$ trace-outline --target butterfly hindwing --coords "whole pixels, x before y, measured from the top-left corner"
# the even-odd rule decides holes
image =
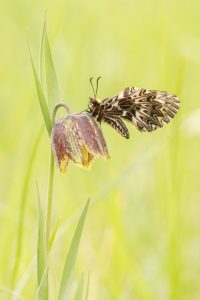
[[[113,117],[105,114],[104,117],[104,122],[108,123],[110,125],[118,132],[124,137],[128,139],[129,137],[129,133],[127,128],[123,122],[119,117]]]

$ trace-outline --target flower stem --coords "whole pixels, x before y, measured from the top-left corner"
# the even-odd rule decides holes
[[[52,115],[52,124],[54,124],[56,116],[57,110],[62,107],[63,108],[66,110],[67,114],[71,113],[70,112],[69,108],[68,107],[65,103],[60,103],[58,104],[54,107],[54,109]]]
[[[53,153],[51,148],[50,151],[49,166],[48,185],[47,204],[46,223],[46,244],[47,256],[49,252],[49,245],[51,229],[52,208],[53,189],[54,173],[54,158]],[[65,109],[69,114],[69,109],[67,105],[62,103],[58,103],[54,108],[52,115],[52,125],[54,124],[56,117],[57,110],[61,107],[65,108]]]
[[[46,244],[47,254],[49,251],[49,246],[50,234],[51,226],[52,208],[53,189],[54,171],[54,159],[52,150],[50,149],[49,167],[48,185],[47,205],[46,225]]]

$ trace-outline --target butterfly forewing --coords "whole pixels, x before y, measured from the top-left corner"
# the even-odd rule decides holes
[[[163,122],[168,123],[170,119],[174,117],[177,112],[179,108],[179,99],[175,95],[163,91],[149,90],[133,87],[129,87],[119,93],[112,98],[108,98],[104,100],[100,103],[100,107],[102,107],[102,119],[107,118],[112,118],[112,119],[116,117],[124,119],[134,124],[138,130],[143,131],[152,131],[158,128],[163,126]],[[123,136],[125,135],[121,133]]]

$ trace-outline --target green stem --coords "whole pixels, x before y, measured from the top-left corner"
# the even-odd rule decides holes
[[[53,186],[54,174],[54,159],[52,150],[50,149],[49,169],[48,186],[47,204],[47,208],[46,225],[46,246],[47,252],[48,254],[49,244],[50,235],[51,225],[52,207]]]
[[[68,107],[65,103],[60,103],[58,104],[54,107],[54,109],[52,115],[52,124],[54,124],[56,116],[57,110],[62,107],[63,107],[69,115],[70,111]]]
[[[46,226],[46,244],[47,254],[49,251],[49,245],[51,229],[51,225],[52,209],[52,202],[53,190],[54,172],[54,158],[53,153],[51,148],[50,150],[49,168],[48,185],[47,204]],[[69,114],[69,109],[66,104],[60,103],[55,106],[55,107],[52,114],[52,124],[54,124],[56,117],[57,110],[61,107],[65,108],[65,109]]]

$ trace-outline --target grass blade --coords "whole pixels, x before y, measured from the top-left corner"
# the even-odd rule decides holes
[[[45,12],[44,22],[42,30],[41,38],[40,43],[39,61],[39,79],[41,83],[42,86],[43,80],[43,56],[44,40],[44,34],[45,28],[46,18],[46,14]]]
[[[49,107],[51,107],[55,105],[55,104],[59,99],[59,89],[58,82],[54,65],[50,47],[47,31],[46,21],[44,24],[44,39],[45,61],[46,77],[47,93],[48,97],[48,101]]]
[[[43,117],[45,124],[47,130],[49,135],[51,134],[51,120],[47,104],[44,93],[42,87],[42,86],[37,73],[36,70],[32,57],[30,50],[29,48],[29,50],[30,56],[32,68],[34,76],[37,93],[40,106]]]
[[[47,265],[45,269],[39,285],[37,291],[36,296],[36,300],[38,300],[49,299],[47,298],[49,297],[45,298],[46,297],[44,292],[46,288],[48,280],[48,267]]]
[[[31,260],[26,267],[23,273],[20,277],[16,284],[15,288],[15,292],[18,294],[22,294],[25,288],[28,284],[28,282],[35,272],[36,259],[36,255],[34,255]],[[12,298],[12,300],[16,300],[18,299],[17,296],[14,295]]]
[[[16,237],[17,237],[16,242],[16,247],[15,258],[16,256],[15,264],[13,268],[12,276],[11,281],[11,287],[14,287],[21,259],[22,252],[23,246],[24,229],[25,217],[27,198],[28,190],[31,177],[31,175],[34,163],[37,151],[42,135],[43,131],[43,129],[42,128],[38,133],[34,142],[30,157],[27,163],[27,167],[24,178],[25,178],[24,182],[23,182],[21,195],[20,204],[19,217],[18,221]]]
[[[66,295],[68,290],[69,283],[73,274],[76,260],[79,246],[82,232],[87,212],[89,204],[90,201],[88,200],[79,219],[70,247],[66,258],[62,276],[59,290],[58,299],[58,300],[62,300],[66,299]]]
[[[85,300],[88,300],[89,292],[89,286],[90,278],[90,274],[88,271],[88,275],[87,286],[86,291]]]
[[[74,300],[82,300],[83,294],[83,288],[84,278],[83,273],[80,278],[78,283],[77,288],[75,295]]]
[[[49,252],[51,251],[55,238],[60,224],[61,222],[61,218],[59,218],[56,223],[51,234],[49,244]]]
[[[39,215],[38,232],[37,255],[37,276],[38,286],[39,290],[37,299],[45,300],[48,299],[48,280],[47,259],[46,243],[45,232],[45,226],[43,210],[42,209],[40,199],[38,185],[37,186],[37,190],[38,210]]]
[[[5,295],[7,294],[8,297],[4,296],[6,297],[0,299],[10,299],[10,297],[15,297],[17,299],[24,300],[24,297],[19,294],[16,292],[12,290],[4,288],[0,288],[0,295],[4,294]]]

